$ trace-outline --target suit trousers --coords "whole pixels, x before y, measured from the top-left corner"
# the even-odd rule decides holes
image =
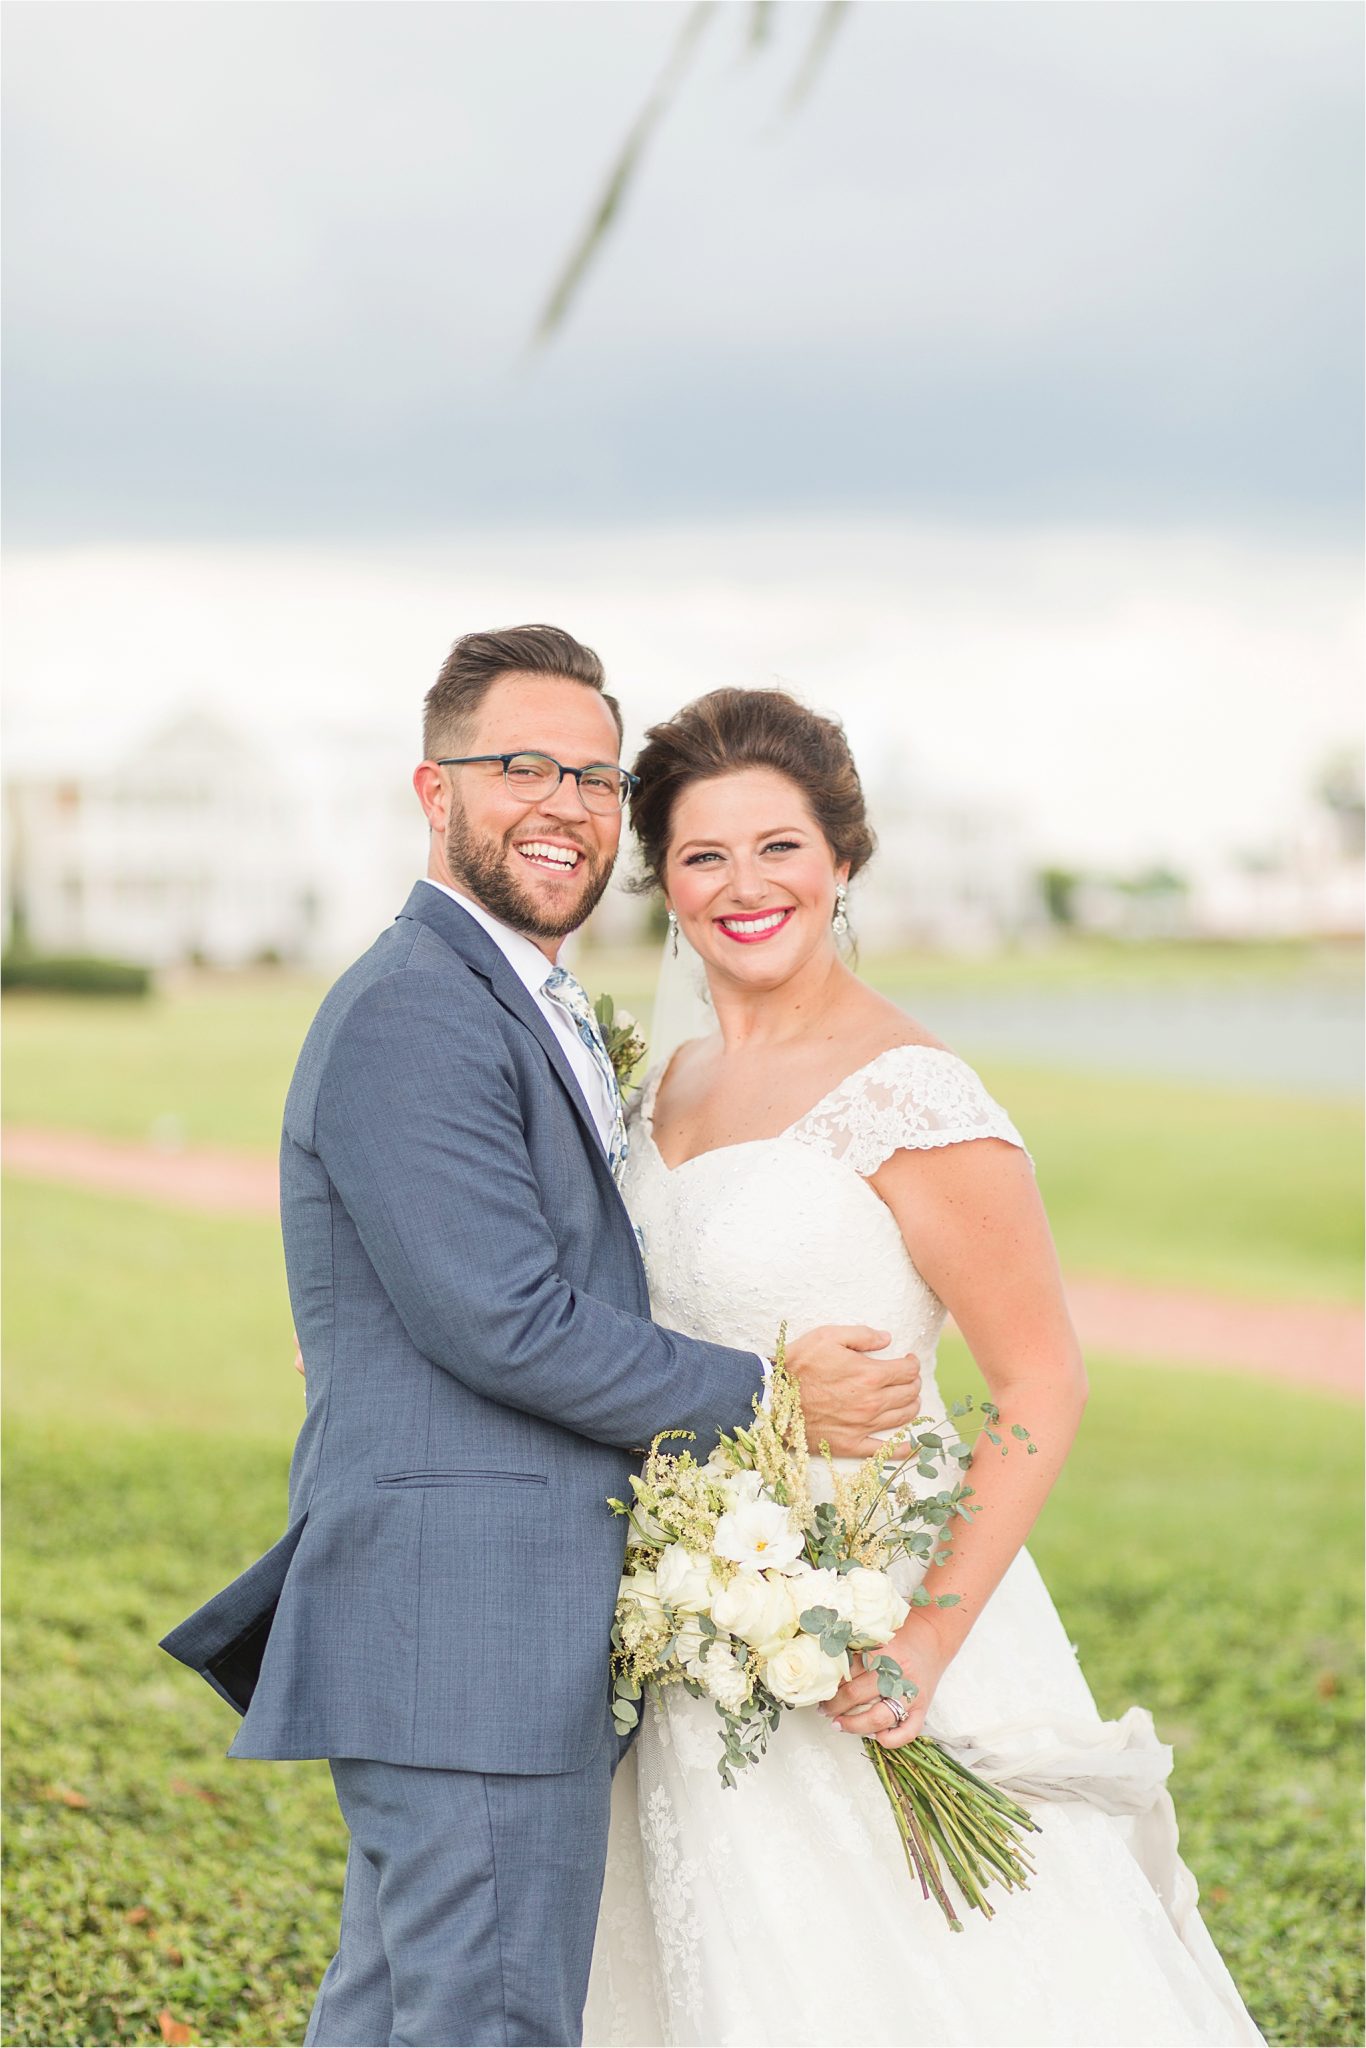
[[[319,1988],[305,2041],[319,2048],[486,2048],[486,2044],[536,2044],[536,2048],[579,2044],[606,1856],[611,1777],[622,1747],[608,1722],[602,1747],[590,1765],[579,1772],[540,1776],[493,1775],[394,1765],[359,1759],[331,1760],[338,1798],[351,1835],[338,1947]]]

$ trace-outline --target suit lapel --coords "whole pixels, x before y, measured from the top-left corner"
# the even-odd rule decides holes
[[[418,882],[399,916],[423,923],[456,952],[467,966],[485,981],[496,1000],[532,1033],[546,1054],[554,1072],[566,1090],[597,1155],[607,1163],[598,1129],[554,1030],[493,939],[452,898],[426,883]]]

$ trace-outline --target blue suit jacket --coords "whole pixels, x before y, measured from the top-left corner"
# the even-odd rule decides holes
[[[259,1759],[341,1756],[502,1774],[581,1769],[602,1742],[608,1711],[608,1644],[625,1530],[604,1501],[625,1494],[635,1451],[666,1427],[695,1430],[703,1456],[717,1431],[747,1420],[761,1377],[753,1355],[688,1339],[652,1324],[638,1246],[588,1111],[553,1032],[495,944],[447,895],[419,883],[397,921],[330,991],[306,1039],[287,1100],[281,1158],[282,1217],[291,1300],[307,1368],[307,1411],[291,1467],[288,1531],[270,1552],[165,1639],[164,1646],[246,1713],[231,1754]]]

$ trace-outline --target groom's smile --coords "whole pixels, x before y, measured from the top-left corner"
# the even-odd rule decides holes
[[[433,831],[431,875],[473,898],[504,923],[532,938],[553,961],[561,939],[585,922],[610,880],[621,832],[621,808],[601,809],[601,787],[615,771],[620,745],[614,719],[600,693],[568,678],[510,672],[491,686],[464,734],[449,749],[460,761],[424,764],[418,776],[431,776],[423,802]],[[534,757],[546,769],[529,798],[516,778]],[[584,802],[579,774],[596,766],[606,772],[591,784],[592,807]],[[559,782],[545,783],[558,768]]]
[[[517,842],[517,850],[524,860],[542,871],[570,876],[578,869],[585,857],[583,849],[568,842],[541,838]]]

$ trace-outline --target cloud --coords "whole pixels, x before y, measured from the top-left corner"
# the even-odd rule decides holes
[[[371,733],[375,804],[405,786],[417,752],[421,697],[458,632],[548,616],[599,648],[626,711],[632,748],[648,723],[717,684],[781,682],[846,720],[873,797],[923,789],[1012,812],[1038,856],[1080,862],[1198,861],[1223,848],[1264,848],[1290,833],[1324,757],[1360,732],[1361,626],[1357,553],[1203,534],[925,527],[898,521],[523,532],[515,549],[476,531],[411,546],[58,549],[14,553],[6,578],[11,772],[62,756],[78,733],[83,759],[112,758],[158,720],[193,702],[266,737],[289,774],[308,774],[309,735],[326,726]]]
[[[413,534],[473,522],[840,510],[1239,525],[1350,525],[1360,500],[1361,20],[1355,9],[1305,4],[858,6],[803,114],[774,119],[810,10],[780,7],[777,50],[743,62],[737,9],[722,10],[563,342],[533,365],[523,349],[541,298],[677,28],[676,5],[171,6],[101,3],[11,7],[7,39],[8,474],[11,530],[28,538]]]

